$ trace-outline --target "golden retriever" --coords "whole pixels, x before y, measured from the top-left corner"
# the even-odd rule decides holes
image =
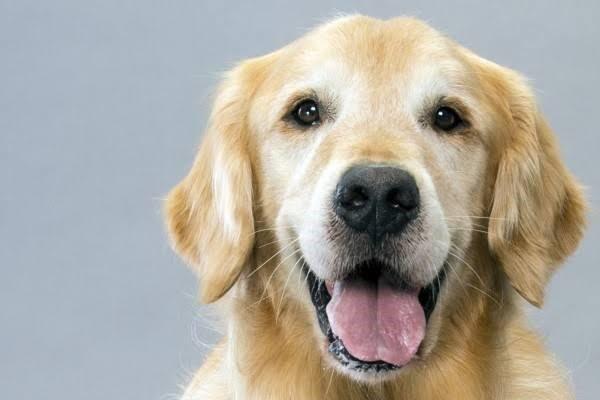
[[[166,204],[167,223],[174,247],[199,275],[203,303],[219,301],[226,317],[226,334],[187,387],[183,399],[413,399],[572,399],[567,377],[524,320],[522,298],[539,307],[543,302],[545,287],[556,268],[578,246],[585,223],[585,202],[580,187],[561,161],[554,136],[538,108],[532,91],[519,74],[479,57],[418,20],[403,17],[384,21],[361,16],[347,16],[327,23],[276,52],[243,62],[228,73],[217,95],[206,134],[191,172],[170,192]]]

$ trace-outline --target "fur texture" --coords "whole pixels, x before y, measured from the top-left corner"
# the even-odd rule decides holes
[[[266,400],[273,399],[528,399],[571,399],[567,377],[523,318],[521,297],[537,306],[542,306],[545,286],[558,265],[575,250],[583,232],[585,204],[580,187],[562,163],[553,134],[539,111],[531,90],[520,75],[474,55],[418,20],[404,18],[382,21],[354,15],[332,21],[277,52],[242,63],[229,73],[220,88],[201,148],[188,176],[170,192],[166,205],[167,224],[174,247],[200,276],[202,301],[209,303],[218,300],[227,322],[227,334],[188,385],[183,400],[209,399]],[[301,269],[303,251],[324,250],[313,259],[326,259],[323,234],[322,201],[340,171],[358,160],[396,163],[412,170],[423,188],[430,184],[426,197],[439,206],[441,216],[431,217],[431,225],[450,233],[438,240],[447,255],[450,272],[427,330],[421,355],[390,378],[359,380],[328,358]],[[421,109],[440,98],[453,102],[470,120],[463,133],[443,137],[423,126]],[[331,109],[329,122],[313,132],[300,132],[284,118],[295,98],[316,94]]]

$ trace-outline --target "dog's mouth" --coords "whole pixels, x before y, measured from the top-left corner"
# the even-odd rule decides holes
[[[438,275],[428,286],[416,288],[396,279],[390,279],[384,272],[389,267],[378,261],[372,260],[356,266],[355,272],[338,281],[323,281],[311,272],[309,268],[305,268],[311,299],[315,307],[320,329],[328,340],[328,352],[345,367],[356,372],[373,373],[396,370],[407,364],[418,355],[421,344],[425,336],[427,321],[434,310],[442,283],[445,277],[445,271],[443,267]]]

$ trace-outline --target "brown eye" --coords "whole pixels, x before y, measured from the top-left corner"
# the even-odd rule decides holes
[[[433,122],[436,127],[444,131],[450,131],[454,129],[462,123],[462,121],[456,111],[449,107],[444,106],[437,109],[433,117]]]
[[[320,121],[320,117],[318,104],[313,100],[308,99],[301,102],[296,106],[292,112],[292,116],[296,122],[300,125],[305,126],[312,126],[318,124]]]

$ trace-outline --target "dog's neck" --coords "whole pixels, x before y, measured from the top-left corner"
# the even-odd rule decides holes
[[[325,361],[315,334],[314,314],[297,300],[291,299],[273,289],[279,284],[267,281],[279,263],[271,261],[264,265],[257,279],[247,280],[241,285],[233,301],[237,302],[229,330],[229,342],[233,348],[229,368],[244,385],[231,390],[243,391],[243,399],[392,399],[438,399],[442,398],[481,399],[493,390],[488,383],[496,380],[488,379],[489,365],[496,365],[505,348],[503,340],[496,335],[501,332],[507,309],[514,307],[512,297],[494,298],[489,293],[504,293],[504,279],[492,268],[491,261],[484,251],[469,256],[472,265],[484,265],[477,275],[467,273],[460,277],[458,296],[444,304],[449,317],[444,319],[443,326],[435,327],[440,333],[428,356],[403,370],[394,379],[374,384],[360,384],[337,371]],[[448,393],[448,388],[455,388],[456,393]]]

